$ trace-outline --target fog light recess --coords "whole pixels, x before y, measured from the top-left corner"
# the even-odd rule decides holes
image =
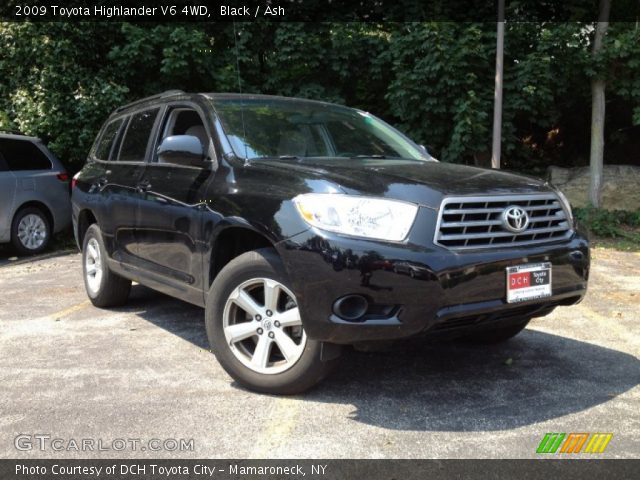
[[[365,315],[369,306],[368,300],[363,295],[347,295],[336,300],[333,305],[333,312],[339,317],[344,320],[351,321],[357,321]]]

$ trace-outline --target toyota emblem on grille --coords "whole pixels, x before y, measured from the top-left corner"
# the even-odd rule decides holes
[[[502,221],[505,228],[507,230],[514,233],[520,233],[526,230],[529,224],[529,217],[527,213],[523,208],[516,206],[509,206],[502,212]]]

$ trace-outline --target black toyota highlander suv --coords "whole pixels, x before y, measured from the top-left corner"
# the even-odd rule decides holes
[[[288,394],[303,391],[320,381],[337,362],[342,345],[397,339],[413,336],[460,337],[479,342],[501,342],[519,333],[532,318],[548,314],[557,306],[578,303],[586,293],[589,265],[589,242],[576,228],[568,202],[560,192],[542,180],[504,172],[437,162],[425,149],[368,112],[317,101],[257,95],[198,94],[170,91],[119,108],[108,118],[88,156],[87,164],[73,179],[73,219],[75,235],[83,253],[84,280],[88,295],[95,306],[108,307],[125,303],[133,281],[205,308],[206,328],[211,347],[224,369],[239,383],[257,391]]]

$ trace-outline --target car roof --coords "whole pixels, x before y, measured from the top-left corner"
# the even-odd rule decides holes
[[[170,101],[176,98],[183,98],[203,97],[209,99],[215,104],[216,100],[238,100],[242,99],[249,100],[275,100],[285,102],[289,102],[304,103],[338,107],[349,108],[338,104],[323,101],[294,97],[247,93],[218,92],[198,93],[190,93],[179,90],[169,90],[164,92],[137,100],[133,102],[123,105],[115,110],[112,115],[122,114],[129,110],[137,109],[146,104],[155,104]]]
[[[256,94],[244,93],[246,94],[236,93],[202,93],[201,95],[211,99],[215,103],[216,100],[237,100],[243,99],[250,100],[275,100],[284,102],[307,103],[326,105],[337,106],[344,107],[341,105],[324,101],[303,98],[282,96],[274,95]]]
[[[14,133],[4,133],[0,132],[0,138],[7,139],[18,140],[36,142],[41,142],[41,139],[37,137],[20,134]]]

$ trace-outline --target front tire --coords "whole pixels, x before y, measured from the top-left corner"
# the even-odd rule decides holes
[[[100,230],[97,224],[92,224],[85,233],[83,244],[82,259],[85,288],[91,302],[97,307],[103,308],[123,305],[127,301],[131,286],[131,281],[119,276],[110,270],[107,261],[108,257],[105,249]]]
[[[212,285],[207,298],[205,318],[208,338],[214,354],[225,371],[240,384],[251,390],[273,394],[294,394],[303,392],[316,384],[328,374],[338,359],[324,362],[321,358],[322,343],[307,337],[303,327],[295,297],[288,285],[288,281],[280,259],[273,249],[261,249],[240,255],[227,264],[218,275]]]
[[[50,243],[51,235],[51,225],[47,217],[42,210],[36,207],[27,207],[17,212],[12,222],[11,237],[12,244],[19,253],[26,255],[32,255],[37,254],[45,250]]]

